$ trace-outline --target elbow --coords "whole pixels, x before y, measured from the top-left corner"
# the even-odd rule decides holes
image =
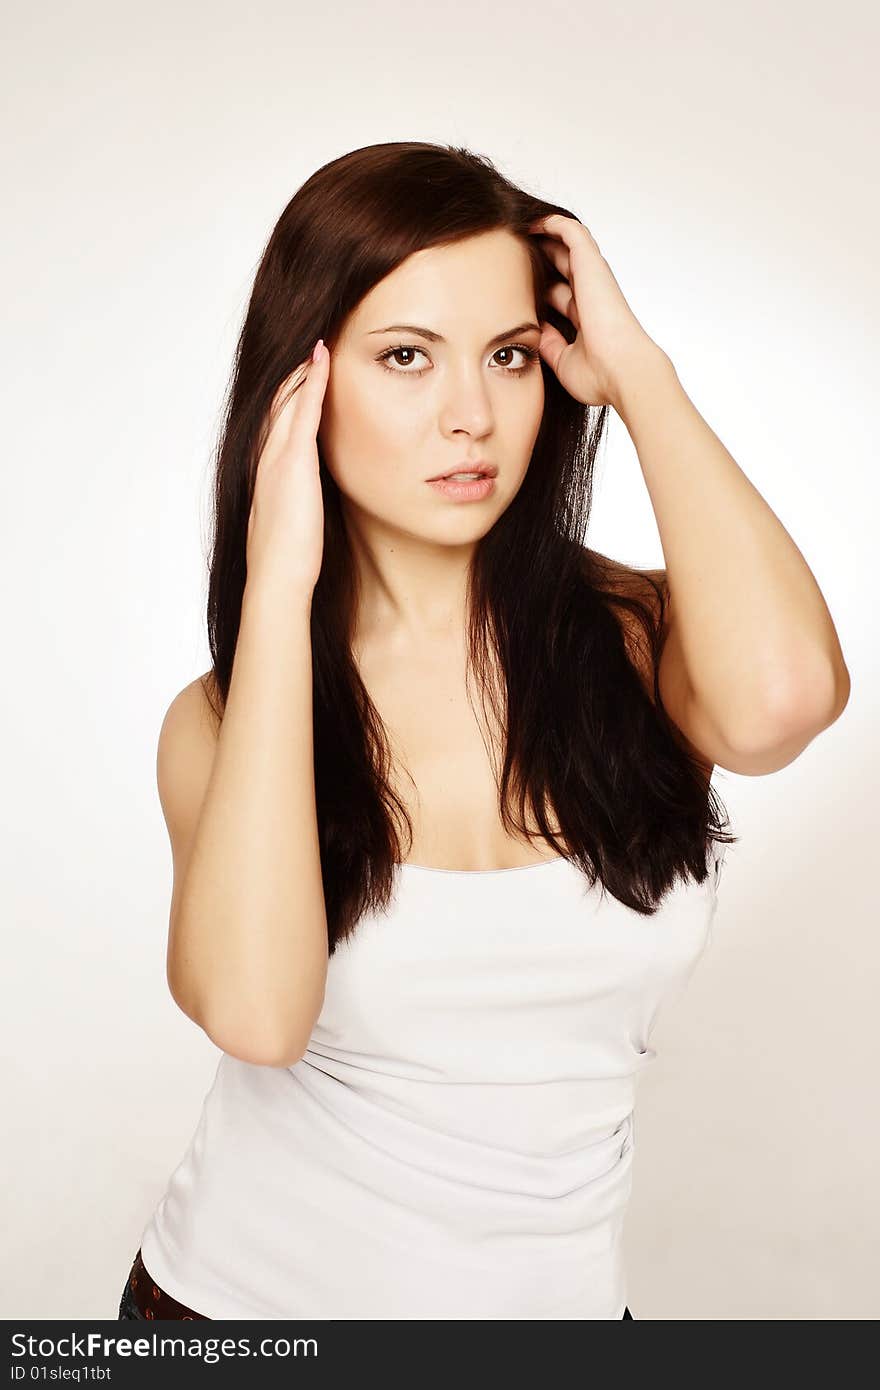
[[[214,1039],[216,1045],[229,1055],[252,1065],[281,1069],[291,1068],[301,1060],[307,1048],[307,1043],[291,1048],[272,1049],[268,1048],[253,1048],[249,1046],[241,1047],[234,1044],[224,1047]]]
[[[835,689],[835,699],[830,722],[836,721],[844,711],[848,703],[851,691],[851,682],[849,672],[845,665],[841,665],[839,672],[837,673]]]
[[[294,1039],[288,1038],[282,1039],[275,1035],[264,1034],[255,1026],[247,1028],[202,1024],[203,1030],[219,1050],[239,1060],[253,1065],[277,1068],[288,1068],[300,1061],[307,1049],[310,1036],[304,1039],[300,1036]]]
[[[848,672],[839,677],[829,672],[812,686],[768,706],[762,719],[754,719],[745,733],[730,741],[731,753],[720,765],[744,775],[762,775],[780,770],[794,761],[815,738],[839,718],[848,702],[850,686]]]
[[[731,735],[730,742],[740,750],[749,753],[773,746],[787,744],[799,738],[806,744],[836,721],[844,711],[849,700],[851,686],[849,673],[845,666],[824,665],[801,682],[779,684],[768,696],[760,717],[753,715],[745,726]]]
[[[255,1065],[274,1067],[290,1067],[300,1061],[310,1042],[312,1028],[305,1036],[301,1033],[294,1037],[282,1036],[281,1030],[269,1030],[265,1025],[265,1019],[231,1018],[227,1010],[219,1018],[191,998],[168,976],[169,989],[176,1004],[187,1017],[199,1027],[219,1050],[239,1060]]]
[[[299,988],[275,991],[258,984],[245,993],[240,978],[221,987],[216,981],[209,994],[197,987],[192,970],[183,970],[169,951],[166,974],[169,989],[180,1010],[203,1031],[219,1050],[239,1060],[260,1066],[290,1067],[300,1060],[307,1049],[318,1018],[323,1008],[326,973],[309,988],[307,981],[302,981]]]
[[[309,1045],[323,1002],[323,997],[318,1006],[306,1009],[286,1008],[283,1022],[277,1019],[273,1010],[240,1008],[239,1003],[221,1010],[205,1011],[200,1022],[202,1029],[220,1050],[238,1059],[255,1065],[279,1068],[291,1067],[301,1060]]]
[[[805,740],[814,738],[837,720],[848,704],[851,688],[849,672],[842,661],[838,664],[826,663],[817,668],[809,678],[778,697],[775,706],[775,726],[781,737],[790,739],[802,734]]]

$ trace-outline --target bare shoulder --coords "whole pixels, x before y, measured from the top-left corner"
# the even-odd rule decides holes
[[[174,697],[165,713],[161,732],[173,743],[179,735],[192,736],[215,741],[219,723],[217,691],[210,671],[193,680]]]
[[[160,802],[172,837],[191,821],[195,803],[200,805],[212,768],[220,722],[216,709],[217,702],[210,672],[193,680],[175,696],[166,710],[159,734],[156,771]]]

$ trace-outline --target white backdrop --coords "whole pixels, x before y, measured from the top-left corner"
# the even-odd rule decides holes
[[[56,4],[7,14],[5,33],[2,573],[5,630],[3,827],[3,1220],[2,1317],[112,1319],[142,1228],[191,1135],[220,1053],[172,1001],[164,977],[172,857],[154,783],[157,732],[172,696],[209,665],[204,613],[210,450],[251,280],[270,229],[297,186],[329,158],[377,140],[424,139],[469,145],[539,196],[565,203],[589,225],[641,324],[672,358],[684,388],[796,540],[827,598],[853,682],[846,713],[785,770],[756,779],[716,770],[715,783],[743,842],[728,851],[713,944],[681,999],[652,1035],[658,1058],[640,1082],[634,1191],[626,1232],[630,1304],[636,1319],[842,1319],[880,1316],[878,1171],[876,825],[878,630],[876,611],[877,430],[878,200],[876,177],[878,10],[871,4],[738,3],[504,4],[387,7],[277,3]],[[630,564],[663,564],[654,515],[628,433],[615,415],[599,472],[590,545]]]

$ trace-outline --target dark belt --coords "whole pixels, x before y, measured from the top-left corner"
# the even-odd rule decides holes
[[[157,1285],[145,1267],[139,1248],[133,1263],[128,1282],[131,1293],[132,1301],[145,1319],[190,1320],[211,1320],[179,1302]]]

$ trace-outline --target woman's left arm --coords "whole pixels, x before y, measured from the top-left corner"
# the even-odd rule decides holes
[[[625,424],[635,446],[660,533],[676,636],[670,654],[683,662],[689,688],[706,721],[721,731],[728,744],[746,755],[801,740],[802,747],[839,717],[849,698],[850,680],[834,624],[817,582],[791,536],[688,397],[669,358],[652,344],[653,352],[634,357],[621,374],[611,402]]]
[[[531,227],[562,279],[548,291],[548,301],[571,322],[577,334],[571,343],[550,323],[542,323],[541,354],[567,391],[584,404],[611,404],[623,420],[635,445],[659,529],[666,566],[669,629],[659,675],[664,706],[695,747],[721,766],[748,773],[771,771],[788,763],[820,732],[840,716],[849,698],[850,680],[833,621],[813,575],[790,535],[687,396],[671,360],[640,326],[587,227],[575,219],[552,213]]]

